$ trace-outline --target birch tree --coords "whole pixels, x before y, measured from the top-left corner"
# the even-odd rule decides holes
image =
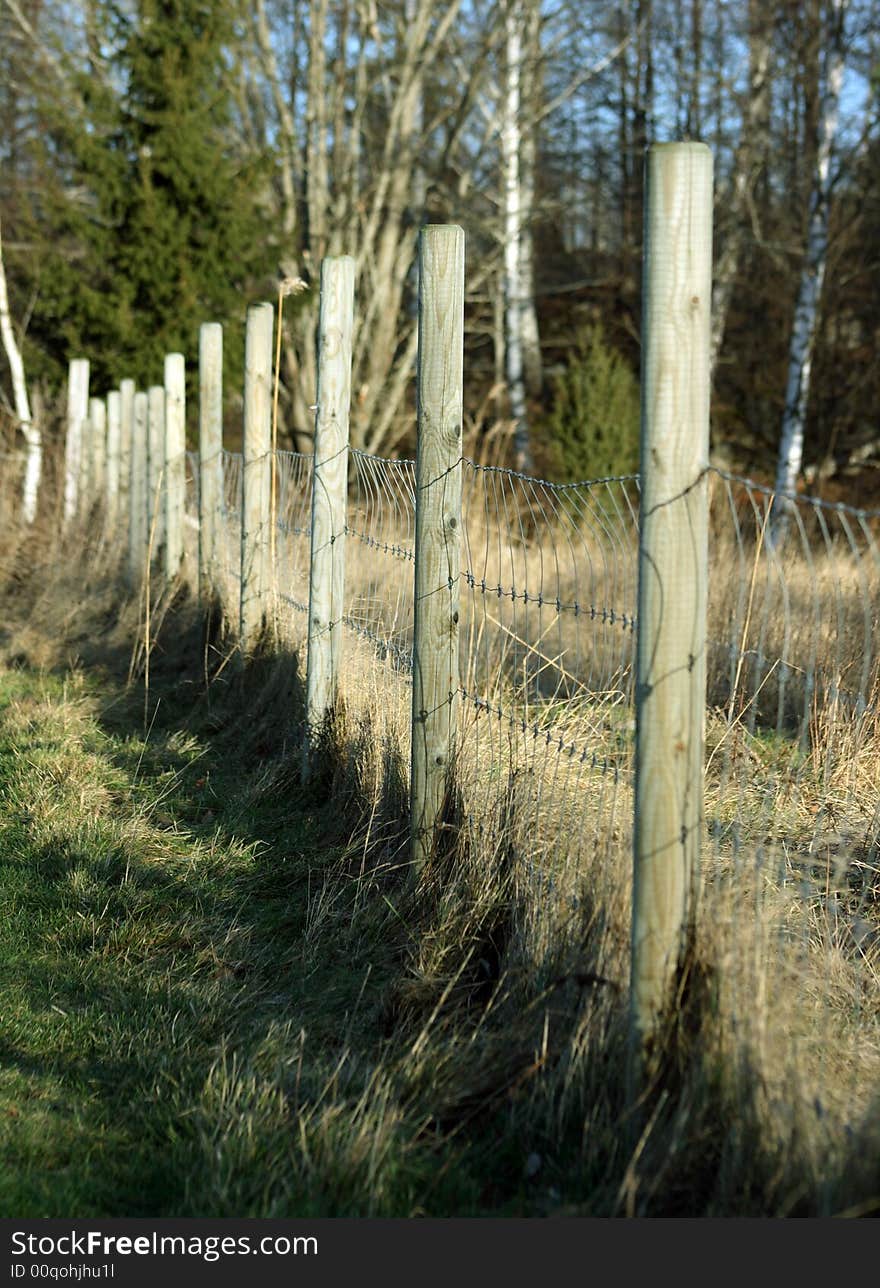
[[[803,460],[804,430],[809,399],[813,352],[819,323],[821,296],[827,261],[830,200],[832,181],[832,157],[838,122],[840,92],[844,73],[844,25],[848,0],[829,0],[827,15],[827,37],[824,48],[824,65],[819,107],[818,142],[810,202],[805,253],[801,271],[789,350],[788,372],[775,482],[776,495],[794,493]],[[782,539],[786,530],[788,507],[777,504],[772,530],[773,539]]]
[[[533,468],[527,414],[523,356],[523,190],[520,161],[522,141],[521,120],[522,107],[521,86],[525,20],[524,5],[518,0],[510,0],[504,11],[504,78],[501,109],[500,140],[503,193],[503,231],[506,375],[514,433],[513,439],[516,469],[528,472]]]
[[[39,426],[32,419],[21,350],[17,342],[11,318],[3,254],[2,227],[0,223],[0,334],[9,366],[16,418],[26,443],[26,460],[22,502],[22,513],[26,524],[32,524],[36,516],[39,488],[42,466],[42,444]]]

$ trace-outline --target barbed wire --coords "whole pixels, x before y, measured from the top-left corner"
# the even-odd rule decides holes
[[[880,1045],[876,1019],[843,1032],[818,978],[830,974],[852,993],[851,1015],[876,1015],[876,967],[867,964],[880,939],[880,758],[876,753],[879,725],[880,511],[792,494],[784,540],[767,540],[777,498],[770,487],[710,465],[690,486],[706,483],[709,505],[709,577],[706,644],[704,918],[727,956],[725,1010],[742,1034],[757,1022],[756,995],[790,1035],[779,1065],[787,1079],[814,1078],[819,1098],[846,1114],[844,1087],[857,1103],[854,1078],[826,1077],[816,1062],[823,1024],[856,1068]],[[457,756],[465,831],[488,853],[513,852],[533,892],[526,931],[538,953],[557,905],[572,911],[592,906],[583,882],[620,881],[620,856],[631,852],[635,754],[635,683],[640,505],[639,479],[630,474],[565,485],[463,460]],[[374,689],[391,699],[394,684],[412,685],[415,463],[350,452],[343,628],[375,658]],[[308,610],[311,456],[278,453],[277,598],[303,631]],[[230,594],[236,594],[240,536],[241,457],[224,452],[224,483]],[[612,883],[605,897],[623,897]]]

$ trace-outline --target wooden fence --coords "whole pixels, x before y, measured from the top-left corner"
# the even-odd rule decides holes
[[[707,538],[706,467],[708,459],[709,313],[711,274],[712,160],[701,143],[653,147],[648,155],[642,391],[641,529],[636,696],[637,714],[632,980],[633,1095],[642,1083],[687,953],[694,913],[702,816]],[[453,787],[458,729],[464,297],[464,232],[456,226],[433,226],[421,233],[412,674],[410,810],[413,866],[417,872],[431,863]],[[154,571],[172,582],[184,568],[184,357],[174,353],[166,359],[163,384],[138,392],[127,379],[104,400],[88,396],[88,362],[71,361],[64,504],[68,523],[102,496],[106,523],[128,534],[128,578],[135,587]],[[307,715],[301,771],[307,778],[335,710],[341,656],[354,263],[345,256],[322,265],[308,620]],[[243,656],[258,649],[275,611],[271,426],[274,308],[263,303],[247,310],[238,636]],[[199,352],[198,588],[206,605],[218,598],[222,505],[222,330],[212,322],[201,329]]]

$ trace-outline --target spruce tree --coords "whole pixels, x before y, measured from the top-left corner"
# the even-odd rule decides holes
[[[233,150],[232,109],[225,54],[232,36],[235,7],[226,0],[139,0],[133,11],[102,5],[103,32],[112,55],[108,79],[83,76],[80,88],[88,120],[69,129],[57,121],[55,133],[69,153],[68,170],[45,205],[53,237],[36,326],[52,327],[65,348],[76,347],[90,356],[97,385],[129,375],[143,385],[161,380],[164,354],[177,350],[195,356],[200,322],[219,319],[227,325],[228,384],[240,374],[243,323],[249,287],[264,295],[275,256],[258,204],[262,176],[258,160],[244,164]]]

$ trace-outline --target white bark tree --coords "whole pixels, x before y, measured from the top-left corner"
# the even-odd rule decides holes
[[[42,445],[40,428],[32,419],[22,356],[15,334],[10,312],[7,286],[2,249],[2,226],[0,226],[0,332],[10,371],[16,419],[26,443],[26,460],[22,502],[22,513],[25,523],[32,524],[36,516],[42,465]]]
[[[827,261],[833,148],[837,131],[840,93],[844,74],[844,23],[849,0],[829,0],[827,37],[824,48],[824,69],[819,110],[817,151],[809,213],[806,247],[801,272],[789,350],[789,363],[775,484],[776,495],[794,493],[803,460],[804,430],[809,398],[813,351],[820,318],[820,302]],[[781,540],[785,534],[789,507],[777,504],[771,531],[774,540]]]
[[[500,139],[503,191],[503,231],[506,377],[514,430],[513,439],[516,470],[531,471],[532,460],[527,411],[523,353],[523,232],[524,222],[521,162],[522,134],[522,105],[521,82],[524,42],[525,12],[521,0],[509,0],[504,13],[504,81],[502,89]]]
[[[520,268],[521,288],[521,314],[524,376],[527,393],[534,398],[540,394],[543,386],[543,370],[538,319],[535,301],[535,267],[533,226],[536,207],[537,135],[542,94],[541,75],[541,12],[538,0],[526,0],[524,21],[524,55],[521,80],[522,128],[520,162],[521,196]]]

